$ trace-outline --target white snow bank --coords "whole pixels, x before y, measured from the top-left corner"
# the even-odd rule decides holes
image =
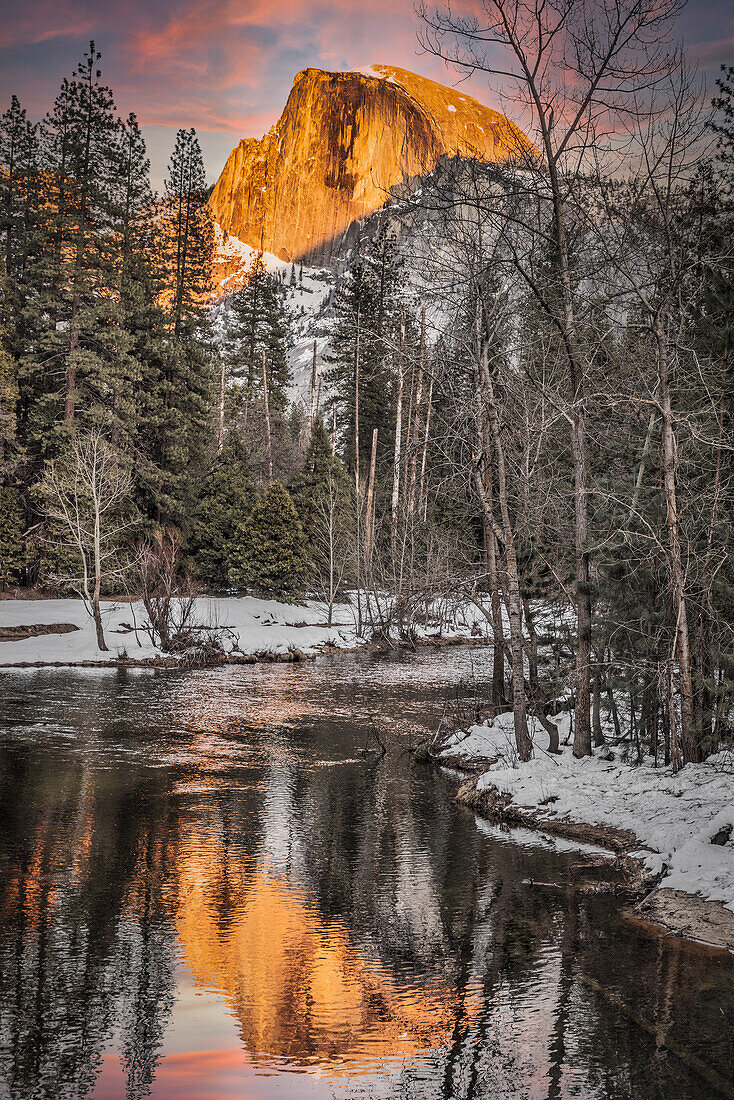
[[[45,634],[21,640],[0,641],[0,666],[39,662],[75,663],[85,661],[114,661],[121,657],[139,660],[160,656],[161,652],[151,641],[144,627],[146,614],[142,604],[102,601],[103,625],[108,652],[98,650],[92,619],[80,599],[41,600],[0,600],[0,627],[71,623],[80,629],[66,634]],[[302,604],[288,604],[251,597],[214,598],[203,597],[196,601],[195,617],[198,624],[222,629],[221,640],[226,651],[246,655],[261,653],[283,654],[296,647],[306,654],[315,654],[326,644],[341,648],[354,648],[367,640],[357,636],[355,603],[334,605],[333,625],[328,626],[325,604],[311,599]],[[436,608],[445,636],[463,637],[473,633],[486,638],[487,623],[472,605],[460,605],[449,610]],[[438,619],[416,627],[416,634],[424,637],[438,632]]]
[[[142,604],[103,601],[103,623],[108,652],[98,650],[92,620],[79,599],[56,600],[8,600],[0,602],[0,626],[70,623],[79,627],[77,631],[59,635],[47,634],[16,641],[0,641],[0,665],[34,662],[114,661],[123,656],[138,660],[157,657],[162,653],[151,641],[143,626],[147,616]],[[283,604],[276,601],[245,598],[202,598],[197,601],[196,616],[198,623],[227,629],[222,639],[225,649],[250,654],[266,651],[280,655],[292,647],[314,653],[326,643],[345,648],[357,645],[351,608],[347,604],[335,607],[334,626],[327,626],[324,606],[310,600],[304,605]]]
[[[449,757],[460,757],[469,762],[495,764],[512,768],[518,760],[515,744],[514,721],[512,712],[504,712],[484,724],[472,726],[469,730],[456,730],[443,745],[442,754]],[[547,743],[547,735],[537,718],[528,717],[528,726],[531,738],[536,746],[536,752],[542,752],[541,745]],[[559,730],[559,738],[564,739],[569,732],[570,717],[566,712],[552,717]]]
[[[598,757],[574,758],[569,744],[559,756],[546,754],[547,735],[533,719],[531,733],[535,743],[534,757],[527,763],[519,763],[514,746],[512,714],[506,712],[490,723],[472,728],[467,735],[455,734],[443,751],[447,755],[463,754],[477,760],[491,761],[478,780],[478,790],[494,787],[511,795],[515,804],[576,821],[632,831],[646,849],[637,853],[654,873],[667,873],[661,885],[719,901],[734,912],[734,772],[727,754],[718,754],[702,764],[688,765],[675,776],[670,769],[646,763],[635,767]],[[554,715],[563,742],[569,729],[570,715]],[[714,845],[710,840],[731,824],[732,830],[727,843]]]

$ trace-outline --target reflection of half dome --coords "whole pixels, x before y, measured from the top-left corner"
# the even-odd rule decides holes
[[[177,928],[189,970],[197,983],[221,990],[238,1020],[244,1048],[255,1062],[270,1063],[284,1061],[332,1073],[360,1073],[380,1062],[417,1054],[441,1045],[449,1036],[452,1025],[452,999],[445,990],[431,993],[402,985],[376,960],[365,959],[356,949],[347,930],[339,921],[327,921],[290,883],[259,867],[253,870],[248,899],[224,929],[217,920],[207,886],[211,879],[211,849],[205,857],[191,848],[181,859]]]

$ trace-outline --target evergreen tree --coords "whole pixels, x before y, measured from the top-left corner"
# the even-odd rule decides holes
[[[38,184],[38,151],[37,126],[29,122],[27,115],[16,96],[12,96],[10,107],[0,119],[0,164],[4,166],[0,176],[0,237],[7,275],[14,280],[22,280],[29,260],[30,238],[38,216],[37,190]]]
[[[20,575],[28,557],[24,534],[25,530],[25,512],[21,490],[17,486],[0,484],[0,589],[20,581]]]
[[[730,194],[734,180],[731,172],[734,167],[734,66],[722,66],[722,75],[717,81],[718,94],[712,102],[717,111],[717,118],[714,128],[719,136],[719,159],[723,167],[729,171]]]
[[[231,575],[233,583],[251,588],[256,595],[289,600],[302,596],[305,590],[308,562],[306,537],[290,496],[278,480],[271,483],[264,495],[258,499],[248,520],[238,527],[233,546]]]
[[[0,393],[0,587],[4,587],[14,580],[19,580],[19,572],[27,557],[24,541],[25,513],[21,491],[17,483],[16,476],[19,459],[17,436],[17,408],[19,394],[17,380],[17,364],[6,348],[7,334],[2,322],[7,294],[7,280],[3,278],[0,282]]]
[[[186,535],[190,527],[198,481],[205,465],[211,438],[213,367],[206,310],[211,284],[213,230],[206,208],[205,173],[196,131],[179,131],[170,164],[164,207],[152,245],[159,262],[146,250],[146,264],[130,263],[132,274],[126,290],[129,313],[128,325],[135,338],[141,369],[141,437],[144,441],[144,458],[140,471],[146,510],[156,523],[178,527]],[[140,146],[135,126],[128,123],[131,144],[141,162]]]
[[[153,198],[150,182],[150,165],[145,144],[136,115],[131,112],[120,130],[119,151],[120,182],[121,188],[119,222],[121,263],[120,268],[120,280],[123,288],[132,256],[149,247],[151,209]]]
[[[292,497],[305,533],[311,546],[315,532],[323,515],[323,503],[329,493],[331,486],[335,482],[344,495],[345,499],[349,499],[350,483],[343,465],[339,459],[333,452],[330,439],[323,422],[319,416],[315,421],[302,466],[293,487]]]
[[[169,171],[165,186],[166,197],[162,224],[161,255],[163,262],[166,300],[175,334],[181,332],[187,321],[201,317],[210,295],[212,275],[213,229],[207,206],[206,178],[201,150],[195,130],[180,129],[169,165]]]
[[[223,447],[201,487],[191,541],[191,552],[199,574],[208,585],[223,588],[229,584],[234,550],[234,541],[238,531],[246,522],[252,508],[254,491],[249,472],[247,451],[239,435],[231,431],[226,434]]]
[[[19,396],[18,377],[18,365],[8,349],[8,329],[4,320],[8,313],[8,289],[9,281],[2,273],[0,267],[0,481],[5,481],[12,472],[17,460],[17,420]]]
[[[65,80],[53,109],[44,122],[44,150],[49,162],[52,191],[54,263],[52,275],[54,328],[46,340],[46,347],[64,367],[64,421],[73,421],[88,377],[105,373],[104,356],[99,355],[97,337],[101,328],[114,325],[114,309],[105,292],[114,284],[114,235],[116,207],[118,122],[110,89],[101,82],[101,72],[97,67],[101,56],[91,41],[89,50],[69,80]]]
[[[213,389],[212,356],[196,332],[176,335],[143,329],[139,332],[143,346],[140,437],[144,448],[144,458],[139,471],[148,514],[158,524],[177,527],[185,536],[189,531],[202,471],[205,467],[212,437],[212,393]],[[141,304],[142,317],[149,312],[156,318],[157,303],[143,300]]]
[[[37,172],[36,221],[26,254],[24,298],[16,330],[21,364],[21,415],[24,439],[35,477],[43,459],[59,453],[76,428],[103,428],[115,445],[125,450],[136,437],[135,391],[140,372],[131,355],[132,341],[126,331],[120,289],[126,174],[121,171],[120,146],[122,132],[110,89],[102,83],[94,43],[70,79],[66,79],[42,127],[42,170]]]
[[[231,297],[229,304],[228,347],[231,360],[230,377],[244,385],[244,398],[248,407],[263,394],[262,360],[264,352],[268,385],[268,397],[271,412],[282,412],[286,405],[291,376],[287,354],[287,325],[275,278],[266,271],[261,252],[253,256],[243,288]]]
[[[416,350],[416,332],[411,320],[403,287],[404,277],[402,261],[397,251],[393,234],[383,225],[373,240],[368,242],[338,288],[334,304],[336,320],[329,353],[327,378],[332,389],[340,438],[340,448],[349,472],[353,477],[355,464],[355,418],[359,423],[359,461],[362,480],[366,477],[370,459],[373,429],[378,428],[378,485],[389,485],[394,439],[396,358],[401,344],[401,326],[407,321],[402,358],[407,359],[411,349]],[[355,416],[357,387],[358,391],[358,417]]]

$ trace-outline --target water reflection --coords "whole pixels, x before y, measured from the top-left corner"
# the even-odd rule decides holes
[[[483,828],[451,802],[454,785],[438,772],[416,766],[395,746],[384,761],[358,757],[372,715],[390,729],[432,728],[460,679],[476,671],[477,651],[454,651],[389,662],[360,658],[305,665],[183,674],[93,675],[53,672],[7,677],[0,709],[0,1093],[15,1100],[67,1097],[132,1098],[396,1096],[470,1100],[492,1097],[707,1097],[732,1094],[732,958],[646,931],[620,914],[613,900],[579,892],[594,872],[577,866],[584,858],[546,846],[523,846]]]

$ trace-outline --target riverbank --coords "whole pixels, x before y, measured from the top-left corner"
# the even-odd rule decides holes
[[[456,799],[488,819],[512,826],[520,826],[603,847],[614,852],[631,896],[638,902],[636,912],[673,932],[734,951],[734,757],[731,752],[718,754],[702,764],[685,766],[677,775],[648,761],[634,767],[622,761],[614,750],[606,749],[592,758],[575,759],[568,744],[571,715],[561,713],[552,719],[559,725],[562,745],[560,756],[544,752],[547,734],[534,719],[530,727],[536,749],[530,762],[519,762],[514,746],[512,714],[502,714],[492,721],[465,731],[456,731],[433,756],[434,762],[476,775],[463,784]]]
[[[154,644],[144,626],[147,615],[139,602],[102,601],[103,621],[107,652],[98,648],[93,623],[80,599],[5,599],[0,602],[0,668],[45,667],[105,667],[111,665],[139,667],[178,667],[199,661],[195,653],[167,654]],[[332,625],[327,623],[326,607],[318,601],[290,604],[250,597],[234,598],[202,597],[196,601],[195,619],[202,629],[216,636],[222,652],[207,656],[203,663],[214,665],[309,659],[324,654],[362,650],[377,652],[386,647],[357,634],[355,607],[348,603],[335,605]],[[487,639],[487,624],[471,605],[457,609],[451,616],[430,617],[415,626],[416,645],[483,644]]]

